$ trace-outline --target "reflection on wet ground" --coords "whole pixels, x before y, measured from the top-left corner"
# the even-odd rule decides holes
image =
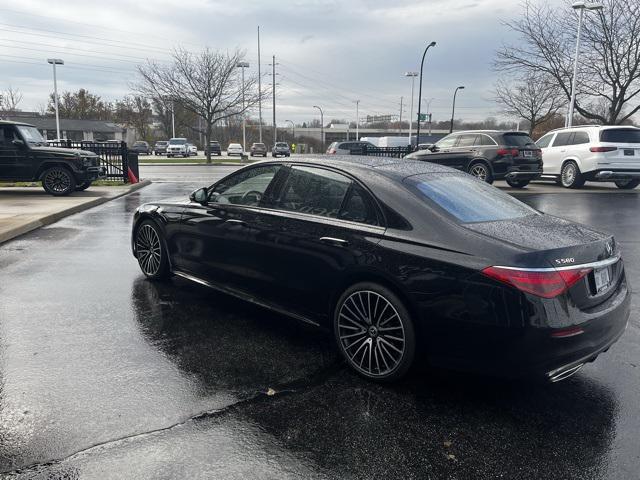
[[[129,251],[129,232],[132,210],[142,202],[187,192],[198,185],[162,183],[65,220],[0,247],[0,470],[23,478],[527,478],[638,478],[640,451],[637,447],[640,346],[637,299],[634,295],[633,322],[617,346],[567,382],[551,385],[511,382],[419,368],[401,384],[390,386],[373,385],[348,372],[339,360],[329,335],[262,309],[179,279],[159,284],[143,279]],[[636,196],[563,195],[561,205],[548,196],[529,195],[523,199],[536,207],[614,232],[622,245],[632,285],[640,274]],[[606,217],[601,202],[613,202],[606,208],[618,214]]]

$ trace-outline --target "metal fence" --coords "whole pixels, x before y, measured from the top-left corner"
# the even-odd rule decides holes
[[[355,155],[378,156],[385,157],[402,158],[413,151],[412,146],[396,147],[371,147],[364,145],[360,148],[351,150],[351,154]]]
[[[92,152],[99,156],[101,160],[101,166],[106,167],[107,174],[104,180],[118,182],[128,182],[129,155],[126,142],[103,142],[83,141],[62,140],[54,142],[48,142],[48,146],[76,149],[80,149]]]

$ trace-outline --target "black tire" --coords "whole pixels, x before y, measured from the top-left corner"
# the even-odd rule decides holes
[[[614,182],[616,186],[620,189],[629,190],[636,188],[640,183],[640,179],[631,179],[629,180],[619,180]]]
[[[528,179],[513,179],[507,178],[505,179],[508,185],[514,188],[523,188],[527,186],[530,182],[530,180]]]
[[[585,179],[575,161],[568,161],[563,164],[561,171],[561,185],[566,188],[574,189],[578,189],[582,187],[585,183]]]
[[[65,167],[61,166],[54,166],[56,167],[51,167],[44,171],[41,177],[43,187],[46,192],[55,196],[66,196],[76,190],[76,181],[71,171]]]
[[[92,180],[88,180],[76,186],[75,190],[78,191],[83,191],[90,187],[92,183]]]
[[[137,227],[135,240],[136,250],[136,254],[140,268],[145,276],[152,280],[160,280],[167,279],[170,275],[168,258],[165,243],[160,229],[156,223],[151,220],[145,220]]]
[[[409,312],[397,295],[387,288],[375,283],[363,282],[354,285],[346,290],[339,299],[334,309],[334,332],[338,348],[348,365],[360,375],[371,380],[382,382],[390,382],[402,378],[412,366],[415,357],[416,341],[415,330]],[[382,333],[381,328],[390,333]]]
[[[468,173],[473,176],[489,184],[493,184],[493,175],[489,166],[486,162],[482,161],[474,161],[469,166]]]

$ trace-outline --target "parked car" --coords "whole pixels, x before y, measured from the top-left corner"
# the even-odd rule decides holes
[[[267,155],[267,148],[265,144],[263,143],[253,143],[250,149],[250,156],[261,156],[266,157]]]
[[[138,153],[139,154],[150,154],[151,150],[148,142],[144,141],[135,141],[130,150]]]
[[[190,155],[195,156],[199,155],[198,154],[197,146],[193,144],[189,143],[187,143],[187,147],[189,154]]]
[[[100,159],[94,152],[65,148],[59,148],[49,147],[37,128],[30,124],[6,121],[0,121],[0,181],[23,182],[41,181],[45,192],[55,196],[67,195],[74,191],[86,190],[93,181],[102,177],[106,174],[105,168],[100,165]]]
[[[237,171],[210,186],[192,192],[189,203],[182,200],[147,203],[136,210],[133,223],[132,249],[142,271],[151,280],[167,279],[172,273],[334,332],[340,352],[353,369],[369,379],[384,381],[400,378],[408,371],[419,348],[431,364],[512,376],[539,375],[553,382],[567,377],[608,349],[625,331],[630,312],[630,295],[619,247],[611,235],[539,212],[505,193],[460,171],[425,162],[376,157],[332,159],[326,157],[308,160],[275,160],[254,164]]]
[[[276,142],[272,149],[272,156],[275,157],[282,156],[289,157],[291,153],[289,145],[285,142]]]
[[[222,153],[220,143],[217,141],[210,141],[208,147],[205,147],[205,155],[209,150],[211,155],[221,156]]]
[[[173,138],[169,140],[169,144],[167,148],[167,157],[170,158],[176,156],[188,157],[189,155],[187,144],[188,143],[186,138]]]
[[[362,141],[344,141],[342,142],[334,142],[330,144],[326,152],[327,154],[346,155],[353,155],[362,154],[365,148],[378,148],[370,142]]]
[[[167,152],[167,150],[169,143],[168,141],[156,141],[155,145],[154,146],[154,155],[165,155]]]
[[[558,129],[548,133],[538,140],[537,145],[542,149],[544,161],[544,176],[555,178],[556,182],[567,188],[581,188],[586,181],[612,181],[619,189],[632,189],[640,185],[640,129],[632,126],[607,126],[589,125]]]
[[[490,184],[495,180],[505,179],[511,187],[523,188],[532,180],[541,176],[543,167],[543,157],[540,149],[526,133],[517,131],[503,131],[482,130],[456,132],[445,137],[426,150],[419,150],[407,155],[406,159],[422,160],[447,166],[464,171]]]
[[[238,143],[230,143],[228,146],[227,150],[227,154],[228,156],[237,155],[241,156],[244,154],[243,147]]]

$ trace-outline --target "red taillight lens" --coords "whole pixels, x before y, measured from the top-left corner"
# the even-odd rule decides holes
[[[499,148],[497,151],[497,155],[502,156],[510,155],[516,157],[520,154],[519,149],[505,148]]]
[[[595,147],[590,147],[590,151],[595,153],[608,152],[617,150],[617,147],[609,146],[610,147],[598,146],[593,146]]]
[[[589,268],[581,268],[562,270],[539,271],[522,269],[499,267],[487,267],[481,272],[486,276],[510,285],[524,292],[545,298],[553,298],[563,293],[585,276],[593,269]]]

